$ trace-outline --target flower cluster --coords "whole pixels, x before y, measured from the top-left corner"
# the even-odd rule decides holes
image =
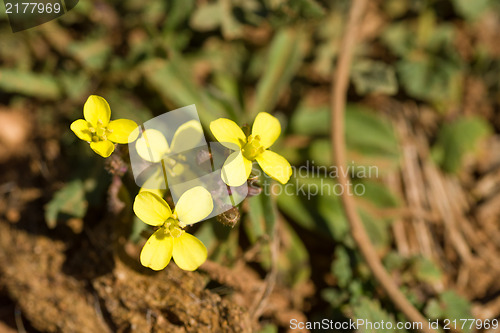
[[[179,127],[173,137],[171,146],[161,132],[155,129],[148,129],[142,132],[140,139],[137,124],[131,120],[121,119],[110,121],[111,112],[107,101],[99,96],[91,95],[84,105],[84,119],[79,119],[73,122],[70,127],[77,137],[89,143],[92,150],[104,158],[110,156],[115,148],[115,143],[125,144],[135,141],[135,148],[140,158],[147,162],[161,164],[146,181],[145,185],[153,185],[140,190],[133,203],[133,211],[143,222],[156,228],[145,244],[140,255],[141,264],[154,270],[162,270],[167,266],[172,258],[180,269],[191,271],[197,269],[207,258],[207,250],[203,242],[184,230],[189,226],[207,218],[214,211],[214,199],[209,191],[202,186],[195,186],[184,191],[177,202],[173,211],[162,197],[167,190],[159,190],[158,183],[165,182],[164,173],[176,176],[189,172],[189,165],[181,161],[171,158],[172,154],[181,153],[196,146],[205,137],[199,121],[188,121]],[[287,183],[292,173],[291,166],[285,158],[272,151],[268,150],[281,134],[280,122],[270,114],[263,112],[257,115],[250,134],[246,135],[238,125],[229,119],[221,118],[210,123],[210,129],[217,140],[224,146],[233,150],[223,165],[221,175],[222,181],[229,186],[239,186],[244,184],[251,174],[253,161],[257,162],[266,174],[283,184]]]

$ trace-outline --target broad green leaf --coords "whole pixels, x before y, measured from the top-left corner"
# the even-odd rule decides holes
[[[299,195],[296,195],[297,191],[297,187],[293,184],[288,186],[288,193],[284,191],[280,193],[277,198],[278,207],[295,221],[303,227],[310,230],[315,230],[316,226],[315,217],[311,215],[310,210],[306,205]]]
[[[322,189],[331,191],[331,187],[332,181],[323,178],[311,177],[296,175],[292,175],[290,181],[285,186],[280,186],[281,190],[278,190],[277,200],[279,208],[297,223],[306,229],[328,235],[329,229],[326,223],[318,213],[317,206],[317,202],[321,197]]]
[[[334,239],[339,242],[346,242],[350,239],[348,222],[345,216],[340,198],[341,197],[329,195],[325,195],[318,198],[318,206],[317,208],[319,213],[325,220],[327,224],[329,230],[333,238]]]
[[[451,0],[455,8],[460,15],[469,20],[473,20],[477,18],[487,9],[493,5],[493,2],[489,0],[473,0],[475,1],[467,0]]]
[[[452,291],[445,291],[439,295],[438,299],[432,300],[428,303],[425,309],[425,313],[429,318],[438,319],[448,319],[452,321],[455,320],[459,323],[461,319],[473,319],[471,312],[471,305],[468,300]],[[472,332],[470,325],[465,325],[461,331],[462,332]],[[461,326],[457,328],[461,328]]]
[[[15,69],[0,69],[0,90],[6,92],[23,94],[32,97],[36,97],[45,100],[58,100],[61,96],[61,90],[57,82],[57,80],[50,75],[43,74],[39,74],[32,72],[23,71]]]
[[[381,208],[394,208],[399,205],[399,201],[397,197],[383,184],[379,182],[365,178],[366,177],[360,177],[360,181],[354,181],[355,186],[359,186],[356,191],[361,196],[359,197],[370,202],[376,207]],[[378,178],[377,174],[373,173],[372,176],[374,178]],[[359,175],[361,176],[365,173],[360,172]]]
[[[407,261],[407,259],[403,257],[400,253],[395,251],[390,251],[383,259],[383,263],[387,270],[390,272],[403,269],[404,266]]]
[[[451,123],[445,124],[441,127],[436,144],[432,148],[432,155],[434,159],[446,172],[455,173],[459,171],[465,154],[475,151],[480,140],[484,138],[492,132],[491,125],[483,119],[478,117],[465,117],[456,120]]]
[[[309,254],[304,244],[299,236],[289,224],[284,224],[282,229],[280,228],[281,232],[279,238],[283,244],[280,249],[280,256],[278,262],[278,268],[282,276],[287,278],[286,283],[290,285],[295,286],[306,281],[310,278],[311,270],[309,263]]]
[[[276,221],[276,216],[275,207],[273,201],[273,194],[267,195],[264,193],[272,193],[273,180],[262,172],[261,180],[262,179],[262,183],[263,195],[262,192],[259,196],[261,200],[265,222],[266,222],[265,229],[267,234],[273,235],[274,228]]]
[[[238,21],[234,14],[233,1],[229,0],[221,0],[219,1],[221,8],[221,22],[222,34],[225,39],[229,40],[241,37],[243,33],[243,25],[240,23]]]
[[[335,251],[335,258],[331,266],[331,271],[337,279],[337,283],[339,287],[343,289],[347,288],[351,281],[353,277],[352,269],[349,255],[347,251],[344,247],[339,246]]]
[[[59,74],[59,79],[64,89],[66,95],[70,98],[76,101],[84,100],[88,97],[89,87],[91,83],[88,79],[87,75],[83,72],[74,73],[68,72],[63,72]]]
[[[327,105],[321,106],[309,106],[301,102],[291,117],[290,124],[291,129],[295,134],[310,135],[325,135],[329,133],[330,127],[330,110]]]
[[[442,273],[438,266],[434,262],[427,258],[423,257],[418,257],[412,266],[413,271],[418,280],[429,283],[440,281],[442,277]]]
[[[437,57],[429,57],[415,60],[407,59],[401,60],[397,65],[397,70],[400,77],[400,82],[410,96],[436,104],[437,107],[444,108],[449,103],[457,103],[461,97],[464,74],[460,64],[455,62],[451,59],[441,59]]]
[[[118,119],[122,118],[129,119],[135,121],[139,125],[153,118],[152,112],[143,105],[140,100],[135,99],[133,95],[128,94],[124,94],[123,91],[119,91],[112,89],[107,91],[105,95],[108,102],[111,108],[112,112],[112,119]]]
[[[191,71],[187,63],[178,56],[174,56],[169,62],[161,59],[154,59],[149,61],[144,64],[142,69],[145,77],[152,87],[156,89],[161,96],[173,102],[179,107],[195,104],[201,120],[205,125],[211,121],[221,117],[225,117],[226,113],[220,103],[204,92],[195,82]]]
[[[263,172],[261,177],[262,181],[262,191],[259,195],[249,198],[250,211],[251,231],[253,241],[254,241],[263,234],[272,235],[276,218],[276,214],[273,207],[271,189],[271,179],[266,175]]]
[[[193,11],[193,8],[195,4],[195,0],[185,0],[183,1],[171,1],[167,2],[167,15],[168,19],[164,22],[166,30],[173,30],[181,25],[183,21],[189,17]]]
[[[143,238],[143,233],[147,232],[148,231],[152,231],[151,227],[142,221],[135,215],[134,215],[132,219],[132,225],[130,234],[127,238],[132,242],[136,244],[140,242]]]
[[[303,31],[297,28],[286,28],[278,31],[274,37],[271,43],[267,60],[262,76],[257,85],[256,96],[251,108],[250,113],[252,120],[260,111],[271,112],[275,106],[278,99],[282,92],[289,84],[292,78],[298,70],[306,53],[305,43],[308,36]]]
[[[195,11],[191,16],[190,21],[190,26],[194,29],[200,31],[208,31],[216,29],[220,25],[222,21],[222,14],[221,1],[217,1],[212,3],[206,3],[197,7]]]
[[[405,21],[401,22],[396,22],[391,24],[386,27],[381,36],[382,42],[395,54],[399,56],[407,56],[414,47],[415,43],[414,35],[412,33],[412,27]],[[396,1],[401,2],[400,0]]]
[[[369,213],[362,209],[358,209],[358,213],[362,220],[366,231],[368,235],[373,244],[378,248],[383,249],[390,245],[390,234],[389,225],[388,221],[382,219],[376,218]]]
[[[249,218],[244,221],[245,229],[249,237],[251,242],[254,243],[261,237],[265,234],[265,222],[262,204],[260,197],[260,195],[248,198],[249,210]]]
[[[335,308],[339,308],[343,304],[349,301],[350,297],[350,296],[347,290],[338,290],[334,288],[326,288],[321,291],[321,296],[325,301],[329,303],[331,307]]]
[[[351,76],[357,92],[358,94],[363,95],[373,93],[378,93],[392,95],[397,92],[398,88],[395,72],[392,66],[390,66],[382,62],[369,60],[363,60],[355,63],[351,71]]]
[[[289,4],[290,8],[299,14],[298,15],[302,18],[321,19],[325,14],[325,9],[315,0],[297,0],[295,1],[291,1]]]
[[[353,305],[353,310],[354,320],[364,320],[365,322],[378,323],[385,322],[384,328],[376,329],[367,325],[358,326],[358,332],[365,333],[370,333],[375,332],[379,333],[404,332],[408,331],[402,329],[398,330],[393,316],[386,312],[381,306],[378,300],[374,299],[370,299],[363,295],[356,304]],[[393,328],[388,329],[389,322]]]
[[[399,145],[395,134],[391,124],[384,116],[376,114],[361,106],[351,104],[347,106],[346,113],[345,134],[346,132],[346,144],[349,150],[355,150],[362,154],[377,155],[383,155],[390,159],[397,160],[399,155]]]
[[[76,59],[85,67],[91,70],[95,71],[103,69],[109,56],[111,53],[111,45],[104,39],[88,39],[81,42],[72,42],[68,47],[68,52]]]
[[[64,214],[78,218],[83,218],[87,210],[87,202],[85,199],[85,194],[84,183],[78,179],[68,183],[56,193],[49,203],[45,207],[45,217],[47,225],[51,228],[56,227],[58,218],[60,214]]]
[[[354,160],[358,164],[369,165],[373,163],[362,163],[363,159],[370,161],[369,156],[375,156],[386,159],[389,164],[398,163],[399,153],[399,144],[391,124],[384,116],[374,113],[363,107],[353,104],[349,104],[346,108],[346,120],[345,125],[346,141],[347,147],[350,153],[349,160]],[[330,112],[328,106],[312,107],[301,104],[291,118],[291,128],[294,133],[306,135],[325,135],[329,133],[330,129]],[[329,140],[314,140],[311,145],[311,150],[310,154],[317,164],[328,165],[332,165],[331,156],[331,150]]]

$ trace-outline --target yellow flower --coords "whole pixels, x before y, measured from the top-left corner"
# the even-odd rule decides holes
[[[229,119],[221,118],[211,122],[210,128],[214,136],[220,143],[229,148],[234,148],[238,146],[239,150],[231,154],[223,165],[222,172],[222,178],[225,183],[230,186],[239,186],[245,183],[251,173],[252,167],[252,162],[256,160],[264,172],[276,180],[283,184],[287,183],[292,173],[291,167],[288,161],[280,155],[267,149],[276,141],[281,132],[281,127],[277,118],[265,112],[261,112],[257,116],[254,122],[251,135],[247,137],[239,126]]]
[[[198,186],[185,191],[179,199],[173,213],[166,202],[156,194],[145,191],[138,194],[135,199],[133,209],[136,215],[145,223],[154,226],[160,227],[148,240],[141,251],[140,258],[141,264],[154,270],[161,270],[165,268],[173,257],[175,262],[181,269],[191,271],[195,270],[207,259],[207,250],[203,243],[195,237],[187,233],[183,230],[186,226],[200,221],[207,217],[213,210],[213,201],[210,193],[204,187]]]
[[[106,100],[99,96],[91,95],[87,100],[84,106],[84,119],[79,119],[73,122],[70,127],[77,137],[90,143],[90,147],[98,154],[103,157],[109,157],[115,148],[114,143],[118,143],[125,144],[134,141],[138,134],[138,130],[133,134],[134,130],[137,129],[137,125],[134,121],[126,119],[121,119],[110,121],[110,117],[111,113],[110,108]]]

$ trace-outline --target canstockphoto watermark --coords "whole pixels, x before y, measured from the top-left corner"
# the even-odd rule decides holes
[[[378,178],[379,171],[377,166],[356,165],[353,160],[347,167],[316,165],[315,161],[306,161],[305,165],[297,166],[292,166],[292,176],[290,180],[287,184],[280,184],[270,187],[264,188],[264,194],[267,195],[271,194],[276,195],[298,195],[305,196],[309,200],[313,197],[327,195],[340,196],[344,195],[357,196],[363,196],[366,191],[365,184],[359,181],[366,178]],[[348,180],[346,184],[341,184],[335,181],[341,174],[357,181]],[[254,174],[260,176],[260,170],[254,170]]]

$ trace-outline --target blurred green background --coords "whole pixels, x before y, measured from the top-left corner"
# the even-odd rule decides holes
[[[275,293],[286,295],[282,304],[272,297],[252,328],[268,332],[286,331],[290,318],[344,321],[357,318],[397,322],[406,320],[379,288],[351,238],[338,195],[324,189],[332,189],[336,180],[319,167],[332,168],[329,117],[330,79],[336,63],[351,1],[283,0],[153,1],[125,0],[121,1],[80,1],[76,7],[59,19],[25,31],[12,33],[3,9],[0,18],[0,222],[52,238],[81,238],[88,224],[110,223],[104,217],[113,201],[105,194],[112,178],[105,170],[103,161],[69,130],[69,124],[82,116],[83,103],[91,93],[105,97],[111,106],[112,119],[129,118],[139,123],[178,107],[195,104],[209,139],[208,122],[222,116],[241,124],[251,124],[257,112],[265,111],[277,116],[282,125],[282,135],[272,149],[308,173],[293,175],[287,192],[279,186],[273,199],[261,196],[249,198],[240,207],[241,220],[232,230],[213,220],[200,224],[195,233],[208,247],[210,260],[228,268],[246,267],[255,279],[264,282],[270,271],[276,273]],[[353,184],[361,184],[364,192],[356,197],[358,210],[385,266],[415,307],[428,319],[499,318],[500,314],[500,140],[499,95],[500,59],[500,4],[493,0],[390,0],[370,2],[355,51],[348,90],[345,127],[349,164],[355,171],[374,166],[378,172],[353,178]],[[124,232],[130,244],[145,242],[141,223],[132,220]],[[0,278],[0,291],[7,308],[19,299]],[[249,305],[223,287],[208,289],[244,307]],[[126,182],[122,198],[128,207],[138,188]],[[272,266],[271,247],[274,241],[280,243],[276,268]],[[24,320],[34,322],[33,329],[46,330],[28,315]],[[11,325],[10,311],[0,319]],[[472,332],[477,328],[469,326],[455,331]],[[278,222],[276,238],[269,233]],[[477,331],[491,332],[484,326]]]

